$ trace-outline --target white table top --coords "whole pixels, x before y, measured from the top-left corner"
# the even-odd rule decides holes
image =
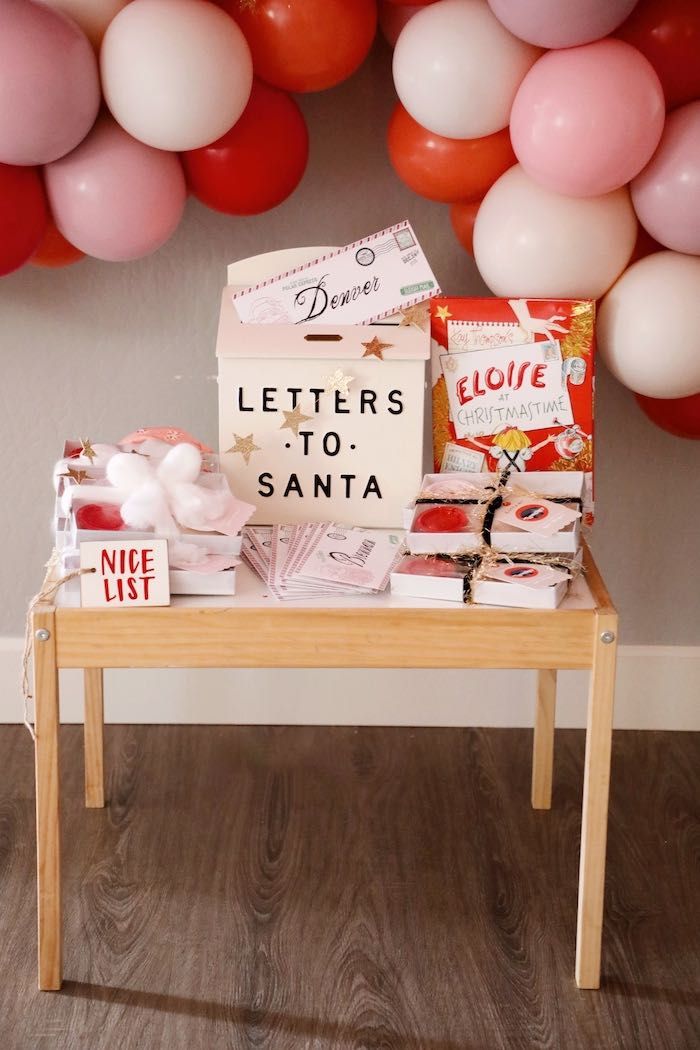
[[[397,596],[389,589],[378,595],[343,596],[336,598],[325,598],[318,600],[292,600],[278,601],[267,593],[267,586],[245,563],[236,568],[236,596],[173,596],[172,605],[187,607],[201,607],[220,608],[224,607],[306,609],[382,608],[398,609],[402,608],[451,609],[467,611],[475,606],[467,606],[452,602]],[[579,576],[572,584],[559,610],[589,610],[595,608],[594,600],[583,577]]]

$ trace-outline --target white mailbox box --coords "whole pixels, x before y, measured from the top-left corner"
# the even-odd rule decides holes
[[[219,375],[219,439],[221,463],[237,496],[256,505],[255,523],[293,523],[318,520],[378,527],[400,527],[403,507],[414,497],[422,477],[425,372],[430,350],[429,321],[422,327],[392,319],[369,326],[241,324],[235,309],[232,291],[315,257],[325,249],[312,248],[255,257],[229,267],[229,285],[223,290],[217,344]]]

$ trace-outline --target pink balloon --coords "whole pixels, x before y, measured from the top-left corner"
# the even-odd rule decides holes
[[[393,48],[403,28],[413,15],[422,9],[423,5],[390,3],[385,0],[379,0],[378,17],[380,29],[388,44]]]
[[[186,198],[184,175],[176,155],[153,148],[135,140],[108,117],[102,117],[82,144],[70,154],[45,168],[45,180],[51,208],[57,227],[67,240],[88,255],[107,261],[127,261],[145,256],[155,251],[172,235],[181,218]]]
[[[3,0],[0,4],[0,162],[24,166],[44,164],[58,159],[76,147],[88,133],[98,113],[100,102],[100,87],[96,59],[89,41],[76,24],[60,13],[42,4],[23,0]]]
[[[673,111],[667,118],[660,144],[651,161],[632,183],[631,189],[633,205],[642,226],[662,245],[679,252],[700,255],[700,99]]]
[[[622,23],[634,8],[637,0],[548,0],[488,0],[489,5],[500,22],[516,36],[532,44],[547,48],[562,48],[589,43],[608,35]]]
[[[579,47],[549,52],[540,58],[526,75],[514,99],[510,125],[513,147],[521,164],[531,177],[550,190],[570,196],[596,196],[619,188],[634,178],[649,161],[661,137],[665,113],[664,95],[659,79],[648,60],[634,47],[616,39],[607,39]]]

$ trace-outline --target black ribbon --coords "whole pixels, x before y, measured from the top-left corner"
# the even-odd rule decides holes
[[[493,495],[486,506],[481,533],[483,542],[489,547],[491,547],[491,531],[496,511],[502,506],[504,491],[511,472],[511,466],[501,472],[498,482],[496,486],[487,486],[485,489],[493,491]]]
[[[427,496],[425,497],[418,497],[415,501],[416,505],[430,504],[433,505],[469,505],[467,504],[478,505],[484,501],[476,498],[434,498]],[[580,497],[566,496],[561,497],[551,496],[540,496],[536,493],[532,493],[530,498],[545,498],[550,502],[567,505],[574,504],[581,513],[583,509],[583,502]],[[522,496],[529,497],[530,494],[523,490]]]
[[[464,604],[471,604],[473,601],[473,590],[474,578],[483,561],[482,555],[468,555],[462,556],[456,559],[460,565],[468,569],[462,580],[462,599]]]

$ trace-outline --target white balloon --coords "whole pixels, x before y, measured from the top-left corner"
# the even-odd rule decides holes
[[[495,295],[529,298],[598,298],[606,292],[628,263],[633,251],[637,232],[637,223],[627,188],[622,188],[601,196],[585,198],[566,197],[546,189],[532,180],[518,164],[499,178],[486,195],[478,211],[474,231],[474,257],[482,277]]]
[[[248,101],[252,85],[252,59],[246,39],[233,19],[221,9],[203,0],[133,0],[112,21],[105,34],[101,51],[101,71],[105,101],[118,123],[134,137],[151,146],[168,151],[185,151],[206,145],[219,138],[237,121]]]
[[[45,4],[63,12],[74,20],[88,37],[95,48],[99,47],[108,25],[120,10],[125,7],[129,0],[42,0]]]
[[[541,52],[536,48],[514,37],[496,18],[484,0],[444,0],[423,8],[413,16],[400,33],[393,56],[393,73],[396,90],[404,107],[419,124],[438,134],[453,138],[475,138],[491,134],[507,126],[514,97],[522,80]]]
[[[597,329],[598,348],[610,371],[626,386],[637,393],[654,398],[667,399],[689,396],[700,392],[700,258],[669,251],[664,251],[646,257],[629,268],[608,292],[600,307]]]

